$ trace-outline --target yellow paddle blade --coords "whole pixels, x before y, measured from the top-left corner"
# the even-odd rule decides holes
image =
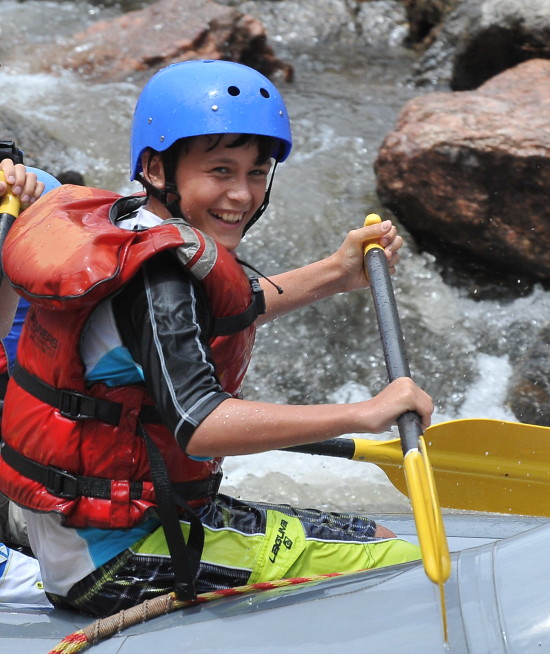
[[[411,450],[407,453],[404,459],[404,464],[407,486],[412,506],[425,569],[428,576],[435,584],[443,583],[449,578],[451,567],[448,547],[445,530],[434,480],[422,437],[419,437],[419,443],[423,451]]]
[[[456,509],[550,517],[550,427],[539,426],[488,419],[465,419],[436,424],[425,430],[424,439],[441,506]],[[403,458],[400,440],[382,441],[356,438],[353,459],[375,463],[381,467],[395,487],[404,494],[409,494],[403,468]]]
[[[444,640],[447,645],[449,641],[448,634],[448,623],[446,607],[446,600],[445,595],[444,584],[440,582],[439,586],[440,598],[440,604],[442,615],[442,625]]]
[[[421,550],[423,566],[429,579],[439,586],[443,633],[445,642],[448,642],[448,627],[444,585],[451,573],[451,563],[446,534],[432,471],[427,455],[424,441],[422,435],[419,439],[419,446],[422,450],[409,450],[404,458],[405,475]]]
[[[471,420],[455,421],[438,425],[433,439],[429,429],[425,434],[425,440],[441,498],[443,486],[447,493],[453,492],[455,496],[461,496],[460,509],[531,515],[550,516],[550,428],[495,420]]]

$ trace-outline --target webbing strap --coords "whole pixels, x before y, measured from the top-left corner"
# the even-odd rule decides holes
[[[1,456],[8,465],[24,476],[43,485],[52,494],[58,497],[69,499],[74,499],[80,496],[92,497],[102,499],[109,499],[111,495],[111,481],[103,478],[77,476],[68,471],[50,466],[46,466],[28,458],[5,443],[3,443],[0,451]],[[144,485],[140,482],[129,482],[130,500],[136,500],[141,498]]]
[[[204,528],[199,518],[184,500],[173,492],[165,462],[159,449],[140,423],[138,423],[138,430],[146,444],[157,505],[157,512],[161,521],[171,558],[174,571],[175,585],[174,589],[177,597],[181,600],[196,599],[195,581],[204,544]],[[190,529],[187,544],[183,535],[180,524],[177,505],[185,510],[190,524]]]
[[[4,442],[1,446],[0,453],[1,458],[11,467],[22,475],[43,485],[51,494],[68,499],[75,499],[80,496],[107,499],[111,498],[112,481],[110,479],[76,475],[69,471],[57,467],[44,465],[27,457],[14,449]],[[177,482],[172,484],[173,491],[191,501],[203,500],[214,497],[218,490],[221,479],[221,473],[204,479],[185,482]],[[129,488],[129,500],[143,499],[143,482],[119,480],[117,481],[127,481]]]
[[[114,401],[98,398],[69,389],[62,389],[54,387],[25,369],[16,361],[12,374],[14,381],[24,390],[43,402],[59,410],[61,415],[72,420],[96,419],[116,427],[120,422],[122,411],[122,404]],[[161,419],[155,406],[149,405],[142,405],[139,418],[144,424],[160,423]]]
[[[266,308],[264,293],[259,283],[257,278],[250,278],[249,282],[251,287],[252,295],[252,300],[247,309],[237,315],[221,317],[213,317],[213,326],[211,332],[211,336],[223,336],[237,333],[245,329],[255,322],[259,315],[265,314]]]

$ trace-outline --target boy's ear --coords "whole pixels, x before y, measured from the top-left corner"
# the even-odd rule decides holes
[[[149,150],[142,153],[142,168],[145,179],[158,189],[164,189],[165,185],[165,180],[164,167],[161,155],[153,151]]]

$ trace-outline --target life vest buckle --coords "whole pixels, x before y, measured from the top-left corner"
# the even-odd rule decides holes
[[[59,397],[58,408],[61,415],[67,418],[75,421],[79,420],[92,419],[96,416],[95,399],[75,391],[71,390],[59,389]]]
[[[65,470],[51,467],[47,468],[47,477],[45,486],[49,493],[62,498],[70,499],[74,499],[77,497],[78,485],[78,478]]]

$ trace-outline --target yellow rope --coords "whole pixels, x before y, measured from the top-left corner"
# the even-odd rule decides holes
[[[76,654],[113,635],[133,625],[145,622],[161,615],[165,615],[176,610],[226,597],[239,595],[250,592],[260,592],[288,586],[302,584],[354,573],[350,571],[324,574],[308,577],[285,579],[269,582],[263,582],[207,592],[200,594],[193,600],[182,601],[177,599],[173,593],[160,596],[106,618],[97,620],[86,627],[67,636],[54,647],[48,654]]]

